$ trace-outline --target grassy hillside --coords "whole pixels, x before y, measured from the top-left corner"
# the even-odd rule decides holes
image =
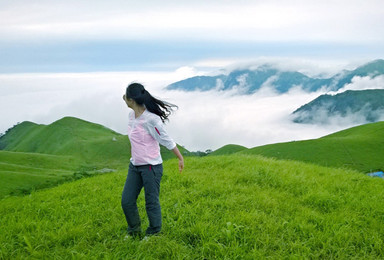
[[[108,174],[64,184],[49,190],[35,192],[25,197],[12,197],[0,201],[0,212],[2,219],[0,237],[0,259],[18,259],[27,258],[50,259],[60,258],[111,259],[257,259],[265,258],[282,259],[290,258],[353,259],[382,259],[384,255],[384,210],[381,202],[384,195],[384,182],[378,178],[371,178],[354,171],[333,169],[296,162],[267,159],[251,155],[233,155],[229,156],[213,156],[201,158],[187,158],[185,171],[181,176],[177,171],[177,160],[170,160],[165,163],[161,197],[163,217],[163,234],[148,241],[132,240],[124,241],[126,224],[120,205],[120,198],[126,175],[125,171]],[[140,194],[138,202],[144,228],[148,225],[145,214],[144,195]]]
[[[257,147],[241,152],[248,154],[259,154],[264,156],[282,159],[287,159],[315,163],[321,165],[335,167],[344,167],[354,169],[363,172],[367,172],[380,169],[384,169],[384,122],[379,122],[351,128],[322,138],[311,140],[274,144]]]
[[[32,190],[51,186],[63,181],[73,175],[74,171],[79,168],[80,162],[73,157],[69,156],[60,156],[28,153],[0,151],[0,198],[1,198],[7,195],[16,195],[29,193]]]
[[[117,164],[121,161],[130,156],[130,147],[127,137],[117,133],[103,126],[72,117],[66,117],[48,125],[39,125],[28,122],[21,123],[15,127],[0,139],[0,144],[3,150],[18,152],[24,152],[74,156],[86,163],[91,164],[107,162],[108,166],[112,163]]]

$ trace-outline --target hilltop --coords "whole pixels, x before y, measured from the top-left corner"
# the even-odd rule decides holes
[[[248,149],[245,147],[240,145],[230,144],[228,145],[226,145],[216,150],[209,154],[211,156],[224,155],[228,155],[242,151]]]

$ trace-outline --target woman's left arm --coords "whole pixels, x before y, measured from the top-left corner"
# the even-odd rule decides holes
[[[179,172],[181,173],[184,168],[184,161],[183,157],[180,152],[176,144],[175,148],[172,149],[172,152],[178,157],[179,161]]]

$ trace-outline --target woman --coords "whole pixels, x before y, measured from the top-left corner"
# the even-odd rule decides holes
[[[160,232],[162,223],[161,216],[161,210],[159,201],[160,183],[163,172],[162,161],[159,144],[164,146],[175,154],[179,160],[179,171],[181,172],[184,167],[184,161],[182,156],[174,141],[170,138],[164,129],[163,124],[170,114],[175,106],[155,98],[139,83],[132,83],[127,87],[126,92],[123,98],[128,107],[132,109],[129,114],[128,135],[131,145],[131,156],[128,174],[122,195],[122,206],[128,225],[128,236],[139,236],[141,233],[141,223],[136,201],[143,186],[145,191],[146,210],[149,221],[149,226],[146,231],[146,235],[153,235]]]

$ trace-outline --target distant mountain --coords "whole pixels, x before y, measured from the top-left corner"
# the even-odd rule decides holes
[[[293,121],[297,123],[322,124],[328,124],[335,120],[341,120],[343,119],[357,123],[375,122],[384,119],[384,90],[380,89],[376,89],[374,90],[346,91],[336,95],[322,95],[293,112]]]
[[[195,91],[206,91],[216,89],[222,91],[231,90],[235,90],[240,94],[252,94],[264,86],[270,87],[271,85],[278,93],[286,93],[293,87],[300,86],[305,90],[310,92],[318,90],[323,87],[332,90],[337,90],[341,88],[346,84],[351,83],[352,78],[356,76],[362,77],[367,76],[375,77],[379,75],[384,75],[384,60],[376,60],[350,71],[346,70],[339,73],[330,78],[315,78],[307,76],[299,72],[291,71],[282,71],[277,69],[270,65],[263,65],[254,70],[248,69],[236,70],[232,71],[227,75],[222,74],[214,76],[198,76],[186,79],[170,84],[167,89],[172,90]]]

